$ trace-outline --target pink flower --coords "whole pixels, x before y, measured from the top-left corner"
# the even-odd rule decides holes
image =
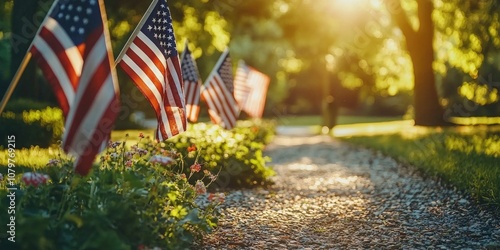
[[[139,134],[139,138],[144,138],[144,135],[141,131]]]
[[[127,167],[131,167],[133,164],[132,160],[129,160],[125,162],[125,166]]]
[[[210,193],[208,197],[208,200],[212,202],[221,203],[223,203],[225,200],[225,194],[223,193],[219,193],[213,194],[215,193]]]
[[[50,178],[48,175],[34,172],[25,172],[22,177],[22,181],[23,181],[25,185],[30,186],[38,187],[41,184],[46,184],[50,179]]]
[[[201,165],[197,163],[196,163],[190,166],[191,173],[192,172],[199,172],[201,169]]]
[[[139,148],[137,148],[136,151],[140,156],[146,155],[148,152],[148,150]]]
[[[200,180],[198,180],[195,185],[195,190],[198,195],[205,194],[206,192],[206,188],[204,183]]]
[[[176,162],[171,158],[171,157],[159,155],[155,155],[150,158],[149,162],[154,163],[158,163],[165,166]]]

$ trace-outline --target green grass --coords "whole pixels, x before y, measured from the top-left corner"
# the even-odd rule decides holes
[[[467,127],[451,128],[443,130],[439,129],[428,129],[416,127],[412,129],[405,129],[404,132],[381,135],[344,137],[343,139],[354,144],[378,150],[403,162],[415,166],[428,176],[438,177],[461,190],[468,193],[482,203],[494,205],[500,209],[500,133],[497,128],[480,129],[475,127]]]
[[[319,126],[322,124],[322,120],[321,116],[317,115],[305,116],[296,116],[289,115],[285,116],[280,116],[272,118],[278,121],[278,125],[285,126]],[[403,119],[400,117],[393,117],[371,116],[355,116],[341,115],[338,117],[337,124],[340,125],[350,124],[367,123],[383,122],[392,121],[397,121]]]

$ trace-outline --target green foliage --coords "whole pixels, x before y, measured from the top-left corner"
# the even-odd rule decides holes
[[[180,170],[187,174],[191,173],[189,167],[197,162],[195,151],[201,154],[199,161],[203,162],[202,166],[213,173],[218,173],[219,179],[214,183],[214,187],[224,188],[231,187],[251,187],[270,184],[269,178],[275,174],[274,170],[264,164],[271,160],[267,157],[263,156],[263,150],[266,144],[270,142],[274,132],[274,124],[270,122],[260,122],[240,121],[237,127],[231,130],[226,130],[214,125],[209,125],[202,123],[193,125],[188,131],[167,141],[166,148],[171,147],[176,149],[182,154],[186,156]]]
[[[218,195],[219,199],[211,199],[204,203],[199,201],[208,199],[204,196],[205,186],[198,183],[194,186],[187,181],[192,178],[171,170],[178,156],[177,152],[159,152],[157,143],[141,142],[132,146],[128,151],[125,142],[110,143],[107,153],[102,156],[100,164],[86,178],[73,174],[71,161],[63,158],[51,160],[43,170],[50,178],[50,182],[28,185],[25,172],[22,178],[20,172],[16,178],[17,187],[16,200],[16,246],[6,246],[7,242],[4,235],[0,235],[0,248],[11,247],[19,247],[23,249],[137,249],[159,247],[163,249],[186,249],[215,227],[217,222],[217,214],[216,206],[222,202],[223,196]],[[5,178],[0,184],[0,191],[3,207],[8,204],[6,187],[8,184]],[[0,218],[3,225],[8,220],[7,213],[1,213]],[[215,180],[216,176],[211,175],[205,177]]]
[[[9,135],[16,135],[16,147],[18,148],[27,147],[28,148],[33,145],[37,145],[41,147],[47,147],[56,143],[61,139],[63,128],[63,116],[62,111],[58,108],[48,107],[44,104],[25,100],[18,100],[8,105],[5,111],[0,114],[0,122],[2,125],[0,128],[0,137],[5,138]],[[0,144],[5,147],[6,142],[4,139]]]
[[[492,204],[500,207],[500,170],[498,166],[500,147],[500,132],[475,131],[469,134],[458,133],[450,130],[443,132],[434,132],[413,136],[409,133],[366,137],[358,137],[346,138],[347,141],[372,148],[394,157],[406,163],[413,165],[423,171],[426,175],[438,177],[462,190],[467,192],[480,201],[488,204]]]

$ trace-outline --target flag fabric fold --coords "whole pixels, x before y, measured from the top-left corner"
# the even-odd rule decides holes
[[[238,102],[240,108],[247,113],[250,117],[257,118],[261,118],[264,110],[266,99],[270,78],[266,75],[251,67],[246,65],[243,61],[240,61],[238,67],[234,83],[235,97]]]
[[[119,62],[120,67],[129,75],[135,84],[148,100],[155,111],[158,122],[156,137],[157,140],[162,141],[186,131],[187,121],[185,110],[184,87],[178,53],[174,36],[171,16],[166,0],[154,0],[137,29],[139,30],[130,39],[131,42],[129,46],[124,48],[125,53]]]
[[[79,1],[59,0],[55,4],[42,24],[38,33],[35,37],[30,51],[40,67],[53,90],[65,117],[65,129],[62,142],[62,146],[65,152],[75,157],[75,172],[86,176],[91,168],[96,156],[108,142],[113,125],[120,109],[118,84],[115,71],[111,65],[114,65],[111,49],[103,0],[83,0]]]
[[[207,103],[210,117],[213,123],[218,124],[227,129],[233,128],[236,124],[237,117],[239,116],[240,110],[233,96],[232,91],[233,87],[232,66],[228,48],[223,53],[202,87],[201,92],[202,99]]]
[[[195,61],[188,47],[188,42],[186,41],[185,47],[183,52],[181,56],[181,62],[182,74],[184,83],[186,110],[187,117],[189,121],[193,122],[197,121],[200,109],[199,105],[200,95],[201,80],[197,66]]]

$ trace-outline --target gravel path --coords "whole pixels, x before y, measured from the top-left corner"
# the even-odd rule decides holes
[[[500,219],[498,215],[473,203],[467,198],[451,188],[444,187],[434,180],[423,179],[410,168],[402,166],[392,159],[367,150],[355,148],[326,136],[318,136],[277,136],[274,141],[266,150],[266,154],[272,157],[277,175],[274,179],[276,183],[273,187],[266,189],[232,191],[227,196],[226,202],[222,210],[223,216],[216,231],[206,237],[202,249],[500,249]]]

